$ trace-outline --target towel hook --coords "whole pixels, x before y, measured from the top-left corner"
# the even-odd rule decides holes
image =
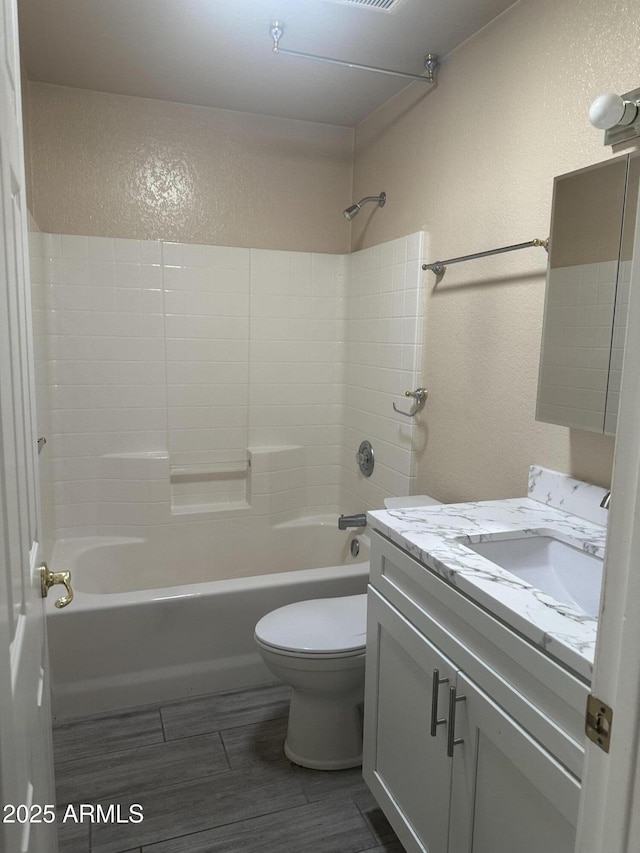
[[[394,411],[406,417],[411,418],[415,416],[421,409],[426,399],[428,393],[425,388],[420,387],[413,391],[406,391],[404,395],[406,397],[414,398],[416,402],[411,411],[406,412],[398,408],[394,401],[392,404]]]

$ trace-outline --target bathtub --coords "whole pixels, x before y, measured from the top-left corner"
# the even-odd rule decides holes
[[[65,590],[55,586],[48,595],[47,615],[53,711],[57,720],[177,699],[224,689],[263,684],[274,680],[255,649],[253,638],[254,625],[267,612],[282,605],[309,598],[365,593],[369,570],[367,537],[337,530],[335,518],[325,519],[318,517],[248,531],[230,524],[223,535],[212,536],[208,528],[162,531],[150,538],[92,537],[61,540],[55,544],[50,569],[71,571],[75,597],[70,606],[58,611],[53,603]],[[356,537],[361,550],[356,557],[351,556],[350,543]]]

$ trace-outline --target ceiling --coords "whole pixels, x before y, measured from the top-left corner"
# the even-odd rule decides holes
[[[354,126],[409,83],[406,79],[273,54],[270,24],[278,19],[285,28],[280,47],[422,75],[427,52],[443,57],[511,5],[515,0],[398,0],[391,12],[358,4],[352,0],[54,0],[19,0],[22,59],[30,80],[108,92],[347,126]]]

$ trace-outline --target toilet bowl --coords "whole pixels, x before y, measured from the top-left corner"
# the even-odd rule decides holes
[[[256,624],[255,639],[261,656],[273,674],[292,688],[288,727],[284,750],[287,757],[296,764],[318,770],[335,770],[358,766],[362,760],[362,718],[364,686],[366,621],[366,594],[335,598],[307,600],[284,606],[267,614]]]
[[[284,752],[291,761],[302,766],[320,770],[334,770],[354,767],[362,764],[362,719],[363,713],[366,633],[366,594],[352,596],[302,601],[279,608],[265,615],[256,625],[255,638],[261,656],[273,674],[292,688],[288,726]],[[385,499],[386,509],[403,509],[440,504],[437,500],[425,495]]]

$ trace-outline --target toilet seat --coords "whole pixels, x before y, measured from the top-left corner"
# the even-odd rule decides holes
[[[265,615],[255,626],[255,639],[261,646],[291,657],[346,657],[364,654],[366,643],[366,594],[335,598],[307,600],[283,606]]]

